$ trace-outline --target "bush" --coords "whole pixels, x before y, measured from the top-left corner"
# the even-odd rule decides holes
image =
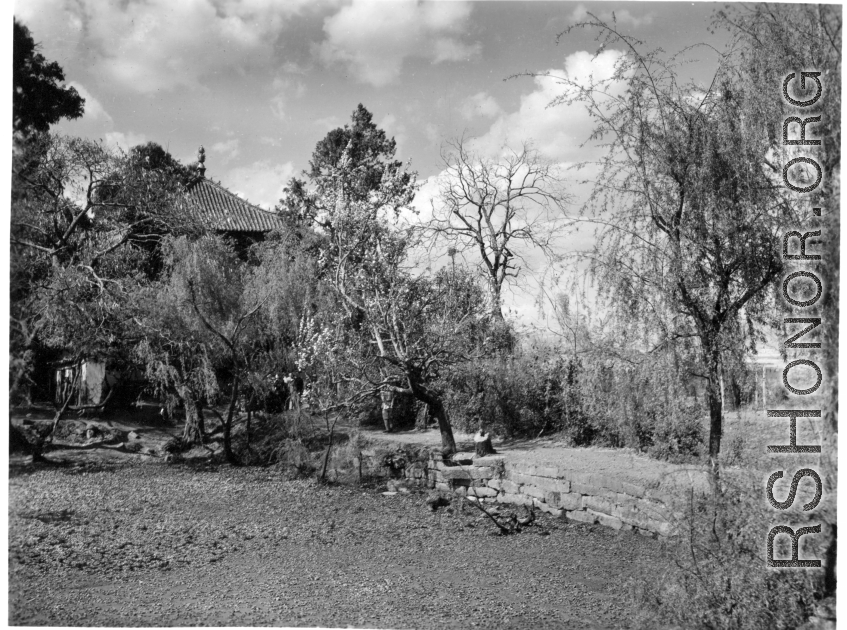
[[[642,627],[670,626],[683,628],[740,630],[796,628],[809,617],[822,593],[822,580],[819,571],[775,570],[766,567],[764,538],[772,525],[774,514],[762,508],[761,488],[754,481],[731,484],[715,502],[709,497],[692,498],[678,526],[679,536],[666,542],[667,570],[658,576],[654,571],[645,576],[637,596],[643,612]],[[809,551],[818,558],[822,553]]]
[[[445,380],[450,415],[454,427],[467,432],[475,432],[482,420],[486,429],[510,437],[532,437],[557,433],[575,446],[599,445],[632,448],[649,453],[657,458],[681,461],[700,455],[704,444],[703,409],[699,399],[687,395],[687,389],[668,357],[633,356],[634,360],[608,359],[576,359],[546,354],[517,353],[504,360],[488,360],[454,369]]]

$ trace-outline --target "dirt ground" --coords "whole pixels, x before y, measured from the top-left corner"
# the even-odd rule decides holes
[[[661,570],[661,542],[633,534],[562,522],[542,515],[534,526],[515,536],[495,536],[495,527],[469,506],[462,509],[456,503],[433,514],[420,494],[384,496],[381,488],[341,484],[319,488],[310,480],[286,480],[271,469],[176,465],[140,461],[119,465],[13,466],[10,482],[9,527],[10,538],[9,623],[14,625],[103,626],[253,626],[258,625],[396,628],[629,628],[638,613],[631,591],[644,576]]]
[[[637,584],[662,574],[662,543],[639,535],[560,521],[542,514],[537,525],[516,536],[500,537],[482,514],[456,503],[433,514],[421,494],[383,496],[384,482],[363,486],[350,482],[320,487],[310,480],[289,480],[273,468],[236,468],[209,461],[215,447],[201,447],[180,464],[165,464],[164,443],[181,432],[181,426],[165,423],[150,409],[115,418],[69,420],[65,433],[46,454],[51,463],[34,467],[25,456],[12,456],[9,496],[9,623],[15,625],[108,626],[249,626],[258,625],[355,627],[630,628],[638,617]],[[650,486],[699,467],[670,465],[626,450],[569,448],[551,438],[529,441],[495,441],[495,448],[508,458],[612,475]],[[741,457],[782,436],[755,413],[729,418],[725,443]],[[375,429],[363,432],[368,440],[438,445],[437,430],[385,434]],[[16,419],[30,424],[50,418],[47,410]],[[473,436],[456,434],[457,442],[470,442]]]

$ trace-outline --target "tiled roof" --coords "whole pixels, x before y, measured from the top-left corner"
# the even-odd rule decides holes
[[[251,204],[225,189],[219,184],[205,178],[201,178],[190,186],[187,194],[188,200],[188,210],[197,219],[215,231],[226,232],[265,232],[282,227],[282,222],[276,214],[262,209]]]

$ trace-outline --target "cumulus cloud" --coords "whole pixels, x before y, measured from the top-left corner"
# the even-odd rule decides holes
[[[210,151],[222,155],[226,162],[236,157],[240,154],[240,144],[239,139],[233,137],[232,139],[215,143],[210,147]]]
[[[279,164],[264,160],[255,162],[250,165],[231,169],[222,182],[228,189],[254,204],[269,210],[275,206],[283,195],[283,189],[295,172],[293,161]]]
[[[636,28],[645,25],[650,25],[653,21],[653,16],[651,12],[639,17],[632,15],[628,10],[594,12],[594,14],[601,20],[609,23],[616,22],[621,25],[627,25]],[[583,4],[579,4],[574,10],[570,16],[570,22],[575,23],[583,21],[588,17],[588,12]]]
[[[473,141],[473,149],[487,155],[498,155],[505,148],[518,149],[524,142],[531,141],[543,157],[560,162],[579,162],[586,159],[587,151],[579,145],[585,141],[593,123],[582,105],[560,105],[549,107],[550,103],[568,89],[561,78],[584,84],[588,82],[607,79],[613,75],[616,64],[622,55],[619,51],[607,50],[596,58],[590,53],[583,51],[576,52],[566,57],[563,69],[552,69],[534,79],[534,91],[522,96],[519,109],[512,113],[503,112],[496,118],[487,132]]]
[[[80,95],[85,99],[84,110],[84,115],[86,119],[111,124],[113,119],[98,100],[80,83],[73,81],[67,85],[74,87]]]
[[[490,95],[483,91],[467,98],[461,103],[459,110],[464,119],[471,120],[481,117],[486,118],[493,118],[501,114],[503,110],[494,98]]]
[[[428,59],[434,63],[463,60],[479,55],[480,43],[466,43],[461,39],[473,7],[468,2],[435,2],[419,3],[407,1],[381,2],[370,0],[354,0],[324,21],[325,40],[318,48],[318,56],[327,65],[342,63],[360,81],[378,87],[389,84],[399,76],[405,59],[412,57]]]
[[[395,139],[397,146],[397,155],[402,157],[403,150],[405,147],[407,139],[407,133],[406,126],[398,121],[397,117],[393,114],[386,114],[376,126],[385,131],[386,135]]]
[[[49,42],[50,52],[74,51],[87,57],[93,69],[127,90],[144,93],[173,89],[179,86],[198,87],[203,78],[225,68],[244,69],[251,65],[266,63],[271,60],[275,41],[285,21],[308,5],[306,0],[282,3],[265,0],[224,1],[198,0],[174,2],[170,0],[148,0],[144,2],[102,2],[95,0],[64,2],[60,0],[29,0],[16,7],[17,16],[30,26],[40,41]]]
[[[126,151],[132,147],[145,143],[148,141],[145,135],[131,132],[126,133],[117,131],[113,131],[105,133],[104,140],[106,145],[111,147],[120,149]]]
[[[304,83],[300,80],[287,77],[278,77],[273,80],[271,86],[273,93],[270,99],[270,108],[275,117],[283,121],[287,119],[287,109],[289,101],[293,98],[300,98],[305,94],[306,90]]]

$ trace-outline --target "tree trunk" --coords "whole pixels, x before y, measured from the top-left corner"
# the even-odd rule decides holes
[[[436,398],[432,398],[432,402],[429,403],[431,416],[435,418],[438,424],[442,442],[442,453],[445,455],[451,455],[457,451],[456,445],[451,426],[446,409],[440,399]]]
[[[708,382],[706,390],[710,421],[709,448],[709,458],[712,478],[713,490],[717,491],[719,487],[720,466],[719,459],[722,435],[722,387],[719,363],[719,356],[717,348],[709,341],[704,343],[704,354],[706,359]]]
[[[479,431],[474,438],[476,456],[481,457],[494,454],[496,453],[491,441],[491,435]]]
[[[223,429],[224,443],[224,451],[227,462],[234,465],[240,465],[239,461],[232,450],[231,437],[232,422],[237,404],[237,400],[239,388],[239,379],[236,374],[233,381],[230,401],[228,407]]]
[[[182,438],[183,445],[199,445],[203,443],[204,434],[201,427],[201,415],[199,411],[197,402],[190,392],[184,390],[180,395],[184,403],[185,409],[185,423]]]
[[[500,322],[504,321],[504,317],[502,312],[501,289],[493,284],[491,285],[490,292],[490,298],[491,302],[490,309],[490,314],[493,320]]]
[[[442,453],[449,456],[457,451],[456,445],[448,415],[443,403],[439,394],[430,390],[410,376],[408,380],[412,394],[419,400],[428,405],[429,415],[436,420],[438,424],[442,442]]]

